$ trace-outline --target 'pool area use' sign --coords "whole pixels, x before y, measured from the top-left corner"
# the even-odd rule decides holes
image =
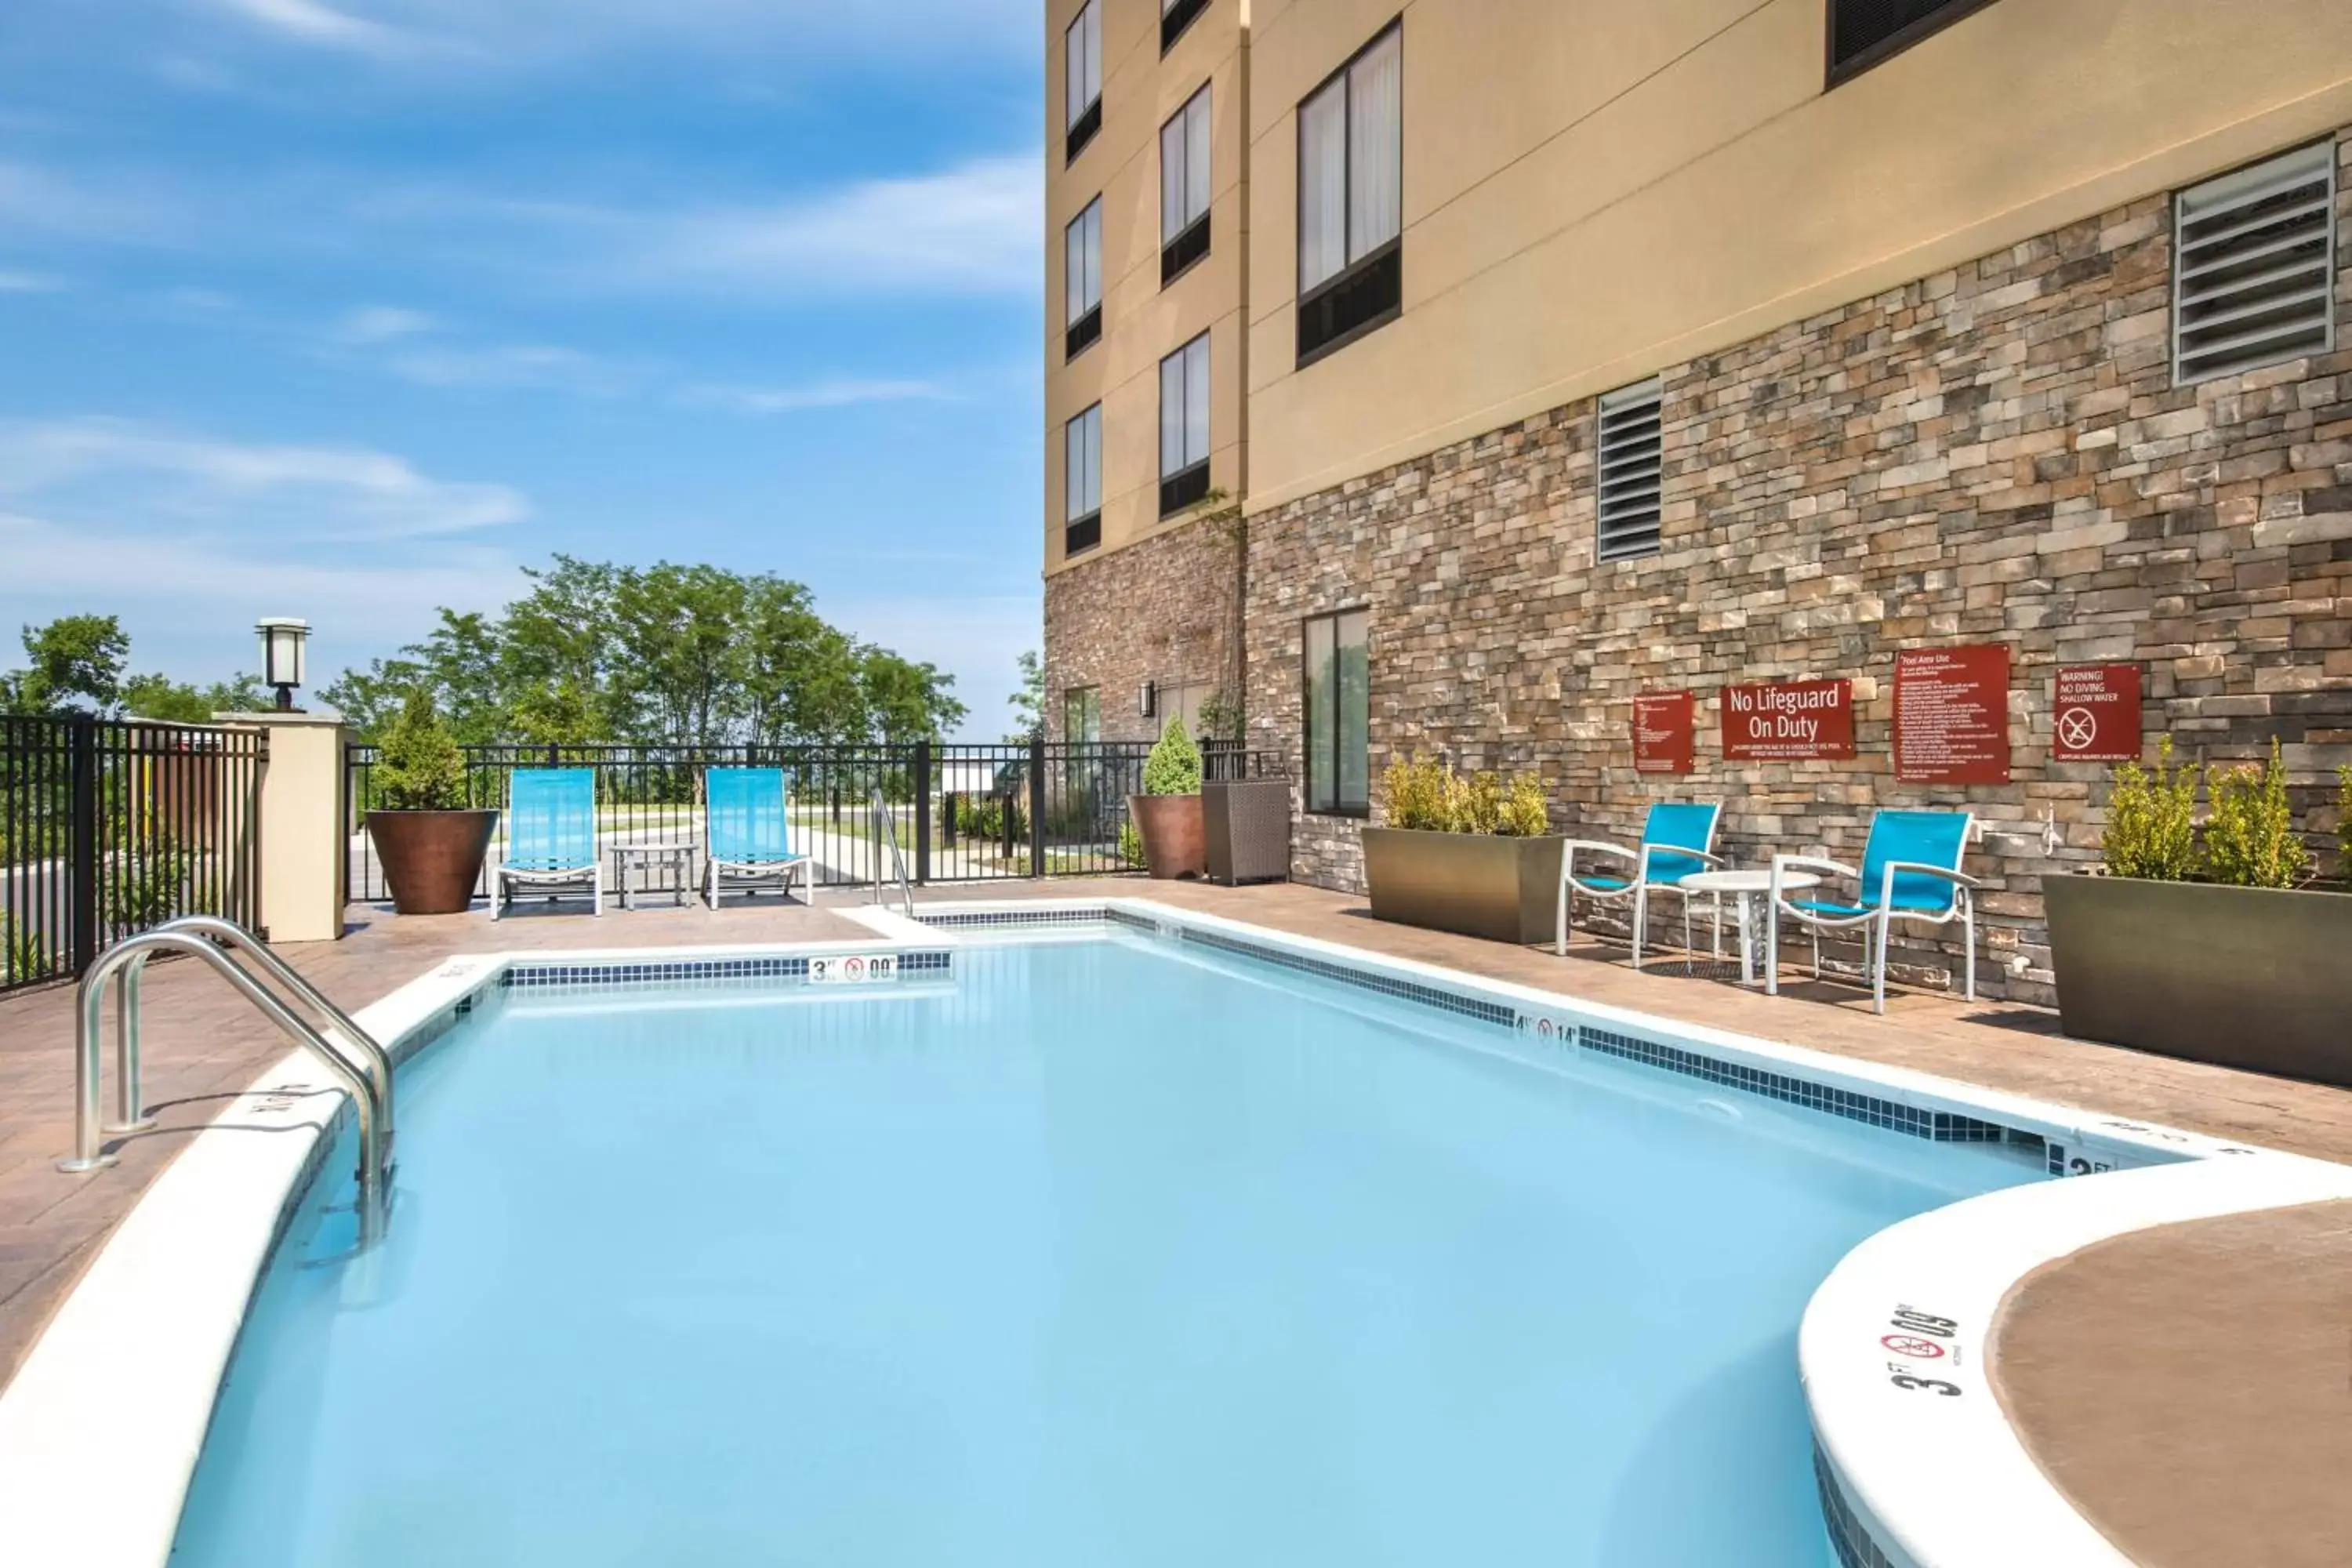
[[[1641,774],[1686,775],[1694,771],[1695,743],[1695,698],[1689,690],[1637,694],[1633,700],[1633,726],[1635,769]]]
[[[2009,651],[2002,644],[1906,650],[1897,653],[1894,693],[1894,752],[1895,778],[1906,783],[1963,784],[2006,784],[2011,780],[2011,751],[2008,733]]]
[[[2052,759],[2060,762],[2116,762],[2139,760],[2143,750],[2141,666],[2135,664],[2061,665],[2056,673],[2053,698]]]
[[[1853,719],[1850,683],[1843,679],[1727,687],[1723,689],[1721,716],[1724,756],[1729,761],[1782,761],[1853,758],[1855,754]]]

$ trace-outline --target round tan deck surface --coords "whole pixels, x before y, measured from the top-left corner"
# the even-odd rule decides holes
[[[2335,1202],[2167,1226],[2093,1247],[2032,1274],[2011,1291],[1995,1322],[1990,1369],[1997,1394],[2036,1459],[2078,1509],[2134,1560],[2151,1568],[2344,1568],[2352,1563],[2352,1202]]]

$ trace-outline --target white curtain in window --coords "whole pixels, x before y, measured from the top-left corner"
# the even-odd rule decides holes
[[[1401,230],[1402,115],[1402,33],[1393,30],[1367,50],[1349,69],[1348,260],[1354,261],[1398,237]]]
[[[1347,262],[1347,82],[1342,77],[1303,104],[1299,111],[1299,287],[1304,292],[1339,272]]]
[[[1088,107],[1100,96],[1100,0],[1090,0],[1066,33],[1066,126],[1075,126]]]
[[[1074,522],[1100,510],[1100,407],[1099,404],[1066,425],[1066,521]]]

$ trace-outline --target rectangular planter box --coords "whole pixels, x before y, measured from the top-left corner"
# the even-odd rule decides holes
[[[2044,897],[2063,1026],[2069,1035],[2218,1065],[2352,1087],[2352,894],[2322,891],[2267,889],[2087,876],[2047,878]]]
[[[1212,881],[1228,885],[1258,880],[1287,880],[1290,868],[1291,788],[1286,778],[1204,783],[1203,792],[1207,840],[1208,876]]]
[[[1360,834],[1372,912],[1376,918],[1522,945],[1552,942],[1555,931],[1559,879],[1565,839],[1557,837],[1510,837],[1366,826]]]

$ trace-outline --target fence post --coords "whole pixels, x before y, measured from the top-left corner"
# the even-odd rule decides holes
[[[915,852],[914,881],[920,886],[929,882],[931,866],[931,830],[932,812],[930,793],[932,772],[932,747],[929,740],[924,737],[915,743],[913,765],[913,784],[915,799]]]
[[[95,720],[77,714],[69,721],[69,787],[70,793],[68,898],[70,914],[69,944],[72,972],[78,976],[86,972],[98,957],[100,799]]]
[[[1031,842],[1031,877],[1041,879],[1045,874],[1045,744],[1041,731],[1031,738],[1029,780]]]

